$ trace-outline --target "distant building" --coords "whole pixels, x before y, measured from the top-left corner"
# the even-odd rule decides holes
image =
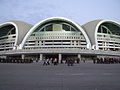
[[[1,57],[12,58],[23,58],[21,59],[27,58],[38,59],[42,60],[44,58],[57,58],[60,60],[59,61],[68,57],[74,58],[78,57],[79,58],[91,59],[95,57],[107,57],[105,56],[114,57],[120,57],[120,24],[114,21],[110,20],[96,20],[89,22],[85,25],[81,26],[73,21],[66,18],[60,17],[52,17],[39,22],[33,26],[24,22],[18,21],[11,21],[1,24],[0,25],[0,53]]]

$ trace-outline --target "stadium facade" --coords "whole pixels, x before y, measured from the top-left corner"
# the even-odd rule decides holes
[[[120,24],[117,22],[110,20],[96,20],[89,22],[84,25],[81,26],[77,23],[73,21],[66,18],[60,17],[52,17],[41,21],[34,25],[34,26],[24,22],[18,21],[11,21],[0,24],[0,57],[3,58],[19,58],[26,59],[41,60],[44,58],[56,58],[60,61],[68,57],[74,58],[85,59],[92,59],[95,57],[103,57],[101,58],[108,57],[115,57],[119,58],[120,56]]]

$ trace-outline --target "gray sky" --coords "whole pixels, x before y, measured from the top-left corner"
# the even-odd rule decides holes
[[[65,17],[70,19],[82,25],[90,21],[98,19],[110,19],[116,21],[120,23],[120,0],[0,0],[0,23],[1,23],[12,20],[18,20],[27,22],[31,24],[35,24],[41,20],[45,19],[45,18],[57,16],[61,17]]]

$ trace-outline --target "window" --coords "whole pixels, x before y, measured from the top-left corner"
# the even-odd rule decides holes
[[[107,32],[106,28],[102,27],[103,31],[103,33],[107,33]]]
[[[63,30],[70,31],[70,26],[66,25],[67,24],[62,24],[62,26]]]
[[[71,27],[71,31],[77,31],[75,29]]]
[[[12,29],[11,34],[15,34],[15,29],[13,28],[12,27],[13,31]]]
[[[52,24],[47,26],[46,27],[46,31],[53,31],[53,26],[52,28],[53,25]]]
[[[30,35],[33,36],[35,36],[35,34]]]
[[[44,28],[43,28],[39,31],[44,31]]]
[[[98,31],[98,33],[101,33],[101,28],[99,28]]]

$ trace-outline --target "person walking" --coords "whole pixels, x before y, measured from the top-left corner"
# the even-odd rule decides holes
[[[74,59],[72,57],[70,60],[70,65],[73,66],[74,64]]]
[[[71,59],[67,58],[66,62],[69,67],[70,65],[70,60]]]
[[[83,61],[85,64],[86,61],[84,57]]]
[[[96,58],[93,58],[93,62],[95,65],[96,61]]]
[[[45,65],[49,65],[47,63],[47,59],[43,59],[43,66]]]
[[[73,66],[74,62],[74,59],[70,58],[68,58],[67,61],[67,65],[69,66]]]
[[[50,59],[48,57],[47,61],[47,65],[50,65]]]
[[[59,64],[57,62],[57,58],[55,58],[53,62],[55,66],[56,65]]]

